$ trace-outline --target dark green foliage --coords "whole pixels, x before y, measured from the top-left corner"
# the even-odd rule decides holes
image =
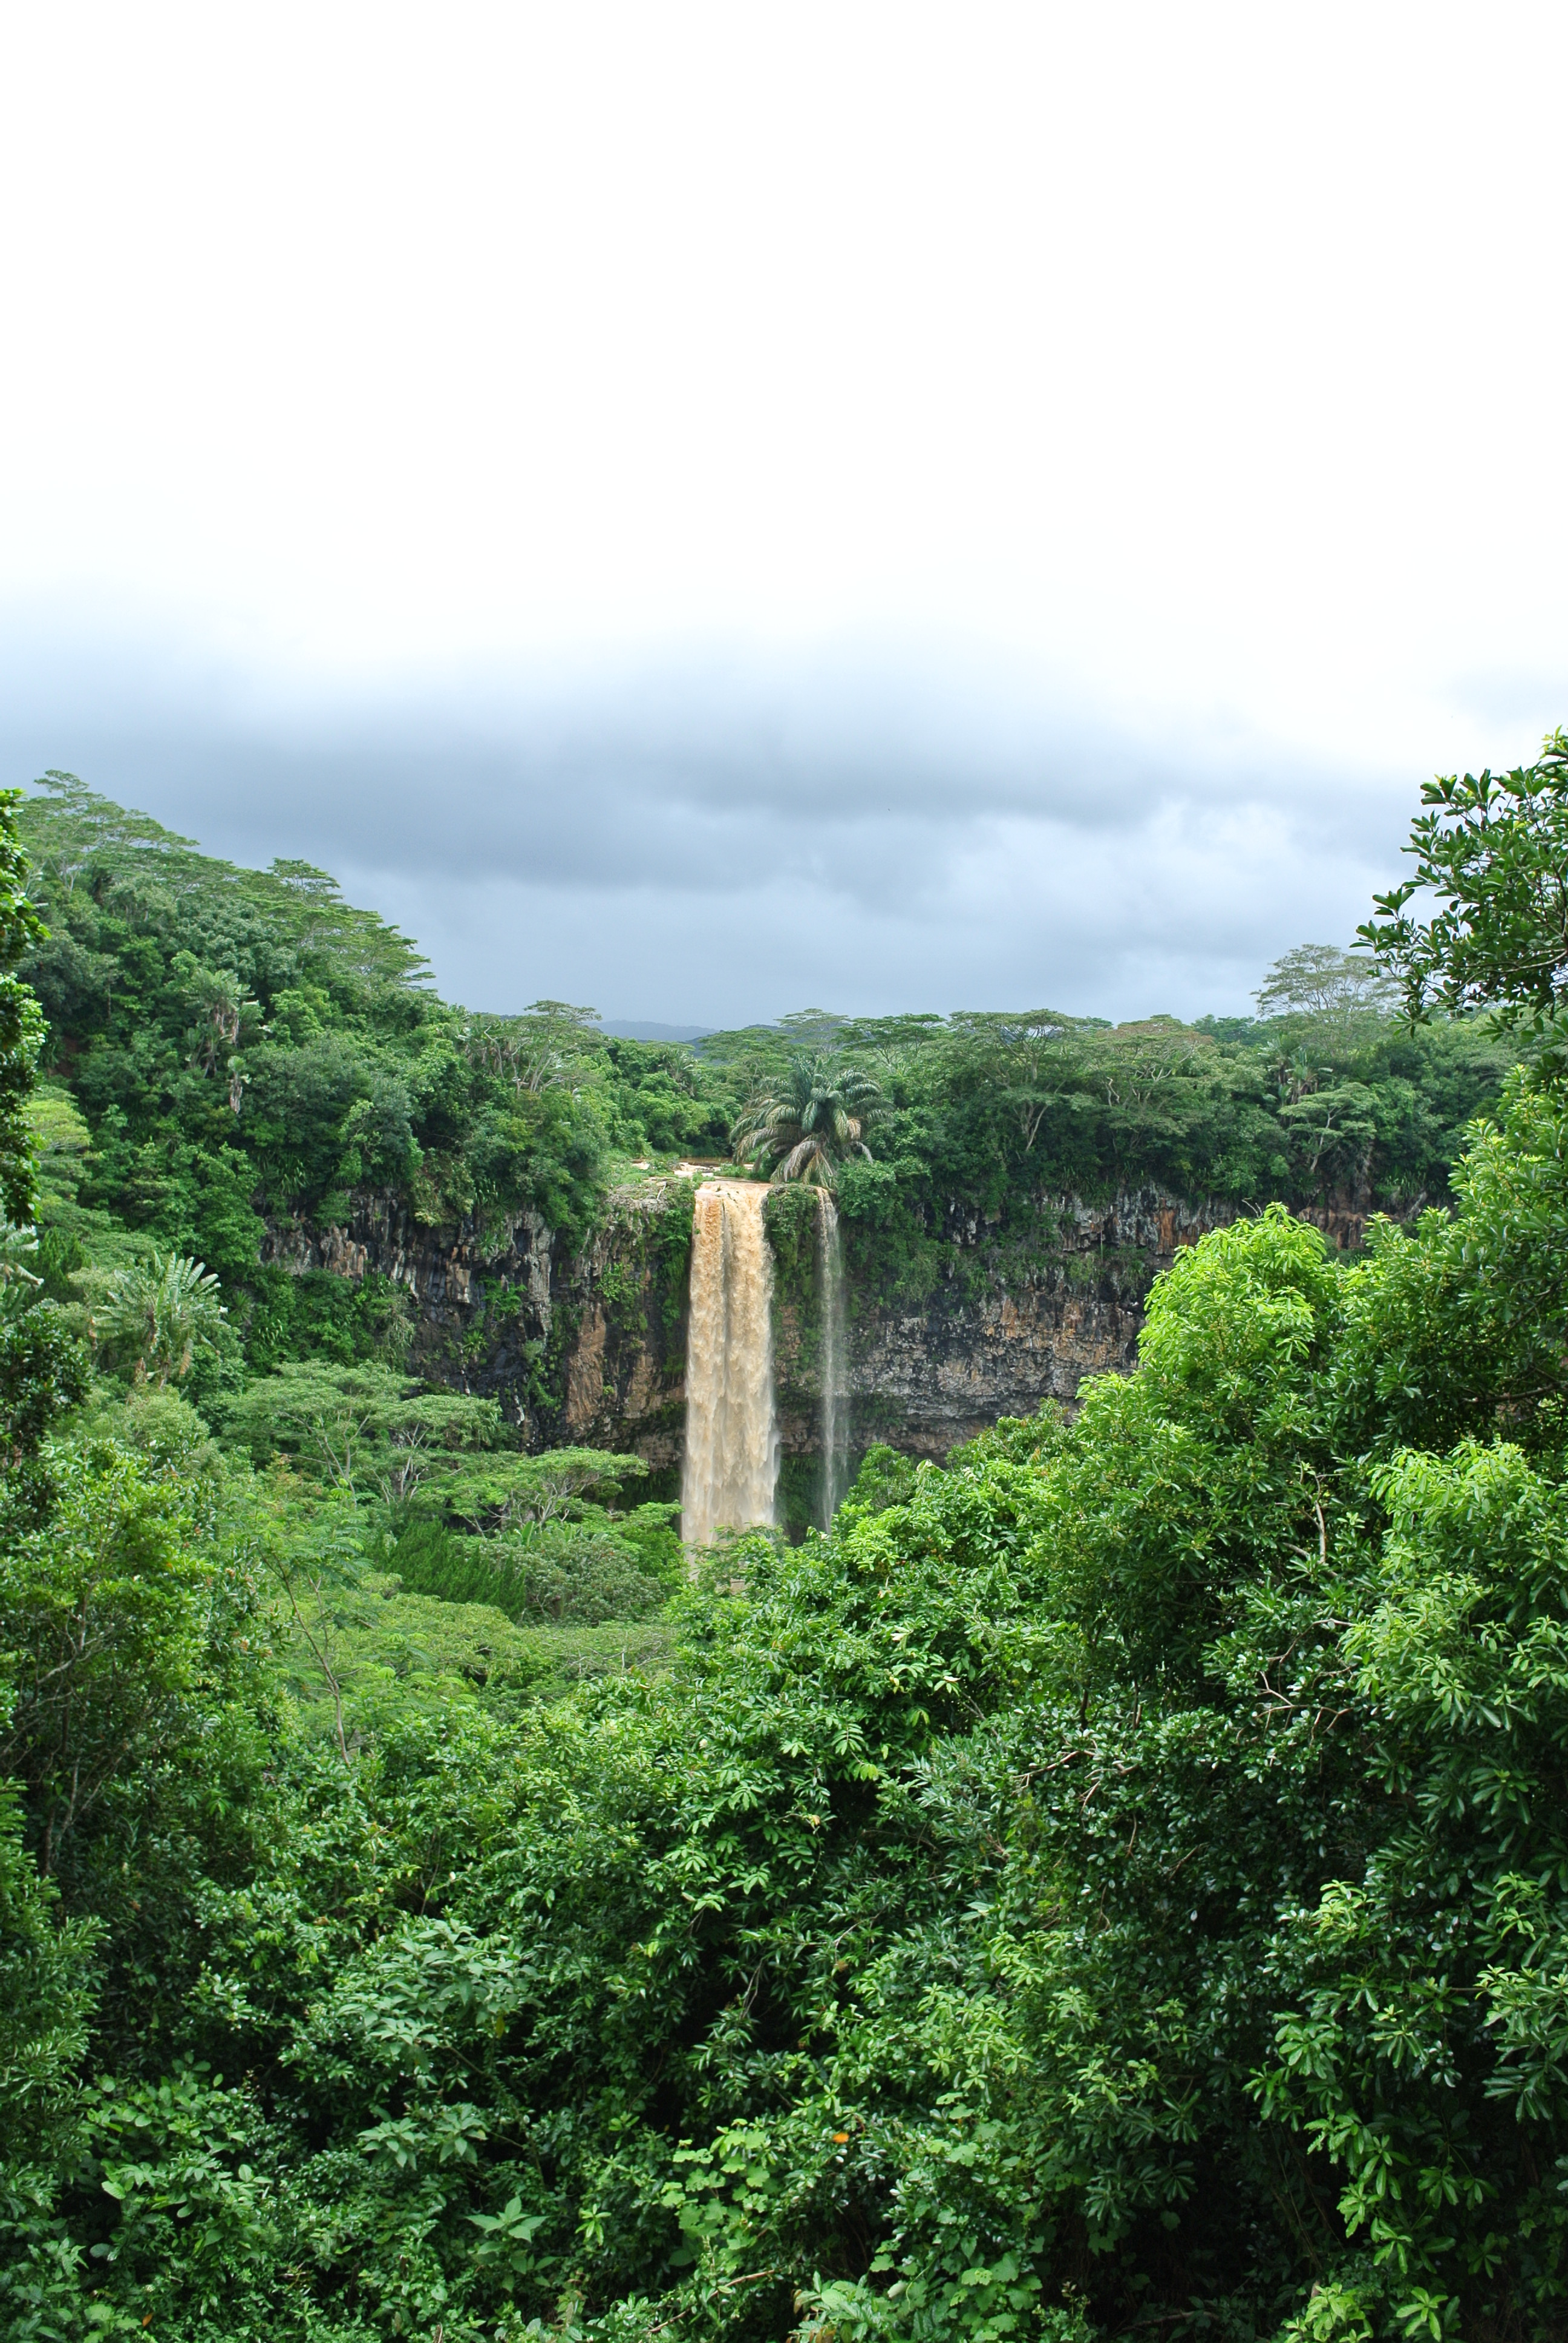
[[[4,1425],[5,1447],[0,1463],[13,1470],[35,1456],[41,1441],[63,1411],[85,1396],[88,1369],[81,1342],[63,1325],[58,1312],[43,1302],[21,1315],[0,1317],[0,1424]]]
[[[728,1150],[728,1125],[721,1103],[704,1091],[701,1069],[691,1051],[683,1045],[638,1043],[607,1036],[604,1049],[615,1076],[616,1139],[627,1153],[690,1154],[702,1158]]]
[[[442,1521],[427,1515],[410,1514],[385,1542],[385,1564],[411,1590],[454,1602],[498,1604],[502,1587],[496,1550],[487,1542],[449,1529]]]
[[[737,1161],[761,1165],[776,1182],[797,1182],[831,1188],[840,1163],[872,1158],[865,1139],[885,1117],[886,1102],[878,1083],[864,1071],[831,1051],[792,1055],[784,1078],[754,1092],[743,1107],[731,1133]]]
[[[873,1443],[865,1453],[853,1484],[840,1504],[840,1526],[907,1500],[913,1490],[918,1468],[914,1459],[880,1443]],[[824,1509],[823,1470],[820,1453],[781,1457],[776,1501],[777,1525],[792,1543],[798,1543],[821,1524]]]
[[[768,1197],[764,1209],[764,1221],[774,1265],[775,1301],[779,1306],[808,1309],[815,1303],[821,1226],[821,1203],[814,1187],[802,1182],[778,1188]]]
[[[811,1528],[820,1526],[824,1510],[822,1467],[819,1454],[785,1454],[780,1457],[775,1496],[775,1522],[782,1533],[793,1542],[799,1542]]]
[[[1097,1199],[1153,1184],[1171,1193],[1247,1205],[1278,1199],[1314,1210],[1402,1212],[1444,1196],[1465,1123],[1495,1099],[1512,1054],[1488,1020],[1412,1027],[1380,1005],[1377,970],[1352,962],[1359,982],[1312,986],[1287,980],[1302,950],[1282,963],[1270,1016],[1183,1026],[1165,1017],[1118,1027],[1050,1013],[819,1021],[838,1047],[874,1073],[888,1107],[874,1132],[874,1161],[845,1160],[834,1176],[853,1294],[917,1303],[973,1262],[955,1256],[952,1235],[970,1227],[1038,1256],[1050,1241],[1047,1222],[1060,1198]],[[790,1035],[774,1029],[710,1038],[701,1054],[739,1096],[770,1096],[788,1077]],[[1338,967],[1350,956],[1317,950]]]
[[[69,2142],[75,2074],[85,2046],[92,2005],[91,1956],[97,1932],[91,1920],[58,1921],[58,1885],[41,1875],[23,1842],[23,1815],[14,1792],[0,1793],[0,2172],[35,2167],[58,2156]]]
[[[200,1962],[197,1909],[205,1877],[216,1876],[244,1840],[238,1816],[262,1756],[255,1714],[242,1696],[256,1685],[256,1594],[232,1523],[218,1528],[211,1487],[187,1442],[182,1466],[159,1460],[156,1439],[150,1453],[102,1443],[54,1453],[51,1516],[7,1542],[0,1567],[0,1764],[19,1790],[25,1836],[41,1875],[59,1885],[64,1916],[81,1925],[95,1954],[75,1990],[92,1993],[96,2055],[119,2071],[161,2070],[180,2031],[179,2014]]]
[[[396,1356],[396,1298],[260,1266],[273,1231],[346,1225],[371,1195],[391,1195],[422,1224],[490,1232],[536,1212],[568,1254],[599,1222],[609,1180],[686,1151],[722,1156],[731,1125],[788,1111],[796,1150],[816,1143],[799,1115],[826,1117],[852,1285],[860,1295],[917,1302],[973,1266],[948,1241],[967,1222],[1037,1253],[1051,1199],[1156,1184],[1188,1196],[1362,1211],[1442,1199],[1464,1122],[1495,1096],[1508,1054],[1485,1023],[1409,1028],[1379,1010],[1375,973],[1357,990],[1276,982],[1269,1017],[1199,1030],[1158,1018],[1118,1028],[1047,1011],[849,1021],[815,1012],[689,1049],[607,1038],[586,1010],[547,1001],[512,1017],[474,1016],[436,1000],[412,946],[305,865],[243,871],[55,774],[16,809],[48,935],[17,935],[49,1021],[51,1141],[69,1171],[69,1196],[49,1200],[46,1220],[98,1262],[130,1232],[218,1272],[243,1359],[256,1369],[314,1350],[342,1362]],[[689,1215],[681,1197],[655,1216],[641,1242],[666,1333],[683,1307]],[[558,1381],[556,1362],[537,1361],[532,1404],[548,1414]],[[498,1304],[469,1330],[479,1350],[499,1329]],[[79,1111],[79,1142],[61,1114]]]
[[[248,1309],[244,1326],[246,1361],[258,1373],[267,1373],[281,1361],[317,1356],[345,1365],[397,1357],[407,1342],[408,1309],[407,1293],[374,1271],[354,1281],[320,1272],[297,1274],[268,1265],[247,1278]]]
[[[303,1046],[262,1046],[251,1054],[249,1095],[246,1099],[246,1142],[264,1181],[286,1206],[318,1211],[326,1220],[343,1216],[345,1192],[358,1185],[401,1185],[412,1176],[420,1160],[414,1138],[412,1099],[398,1069],[377,1061],[360,1038],[341,1032],[314,1034]]]
[[[846,1527],[852,1522],[867,1519],[895,1505],[907,1503],[914,1494],[916,1466],[911,1459],[879,1443],[868,1449],[844,1503]]]
[[[201,1522],[176,1424],[149,1435],[174,1478],[106,1455],[72,1467],[54,1543],[26,1542],[8,1584],[7,1645],[44,1654],[79,1584],[136,1662],[136,1739],[95,1699],[81,1745],[64,1751],[22,1674],[18,1770],[41,1849],[65,1780],[110,1778],[64,1865],[65,1917],[98,1936],[51,1986],[64,2014],[32,2142],[37,2209],[12,2216],[11,2268],[67,2271],[50,2239],[113,2247],[92,2278],[111,2307],[194,2339],[222,2295],[226,2333],[346,2333],[397,2317],[466,2338],[571,2314],[595,2338],[648,2336],[672,2320],[714,2337],[1060,2337],[1174,2332],[1555,2337],[1568,2296],[1559,2177],[1568,2118],[1556,2051],[1568,1856],[1559,1755],[1568,1725],[1568,1526],[1556,1418],[1561,1334],[1537,1333],[1548,1232],[1567,1232],[1565,1101],[1525,1081],[1463,1170],[1458,1203],[1349,1263],[1278,1207],[1189,1248],[1152,1296],[1138,1375],[1091,1384],[1077,1419],[1002,1423],[940,1468],[869,1453],[830,1541],[738,1540],[683,1602],[673,1672],[602,1674],[552,1708],[528,1666],[485,1704],[370,1705],[344,1755],[279,1731],[246,1654],[257,1598],[212,1575],[240,1485]],[[516,1568],[521,1615],[572,1557],[580,1619],[618,1530],[569,1453],[474,1465],[492,1538],[409,1518],[387,1558],[407,1583],[473,1600],[465,1570]],[[59,2095],[95,1975],[106,1978],[94,2071],[122,2079],[75,2102],[67,2157]],[[1415,1327],[1433,1410],[1424,1428],[1398,1344],[1374,1334]],[[249,1782],[242,1829],[211,1788]],[[128,2041],[130,1979],[156,2026]]]
[[[55,773],[16,810],[47,932],[25,910],[11,940],[48,1018],[48,1051],[59,1081],[85,1119],[69,1209],[107,1209],[116,1221],[218,1272],[256,1365],[317,1346],[345,1361],[367,1354],[357,1331],[318,1323],[331,1310],[298,1309],[258,1264],[268,1222],[344,1223],[366,1192],[392,1191],[427,1225],[473,1218],[484,1226],[531,1208],[572,1247],[595,1225],[615,1158],[717,1141],[725,1121],[689,1052],[606,1039],[587,1012],[545,1002],[514,1019],[476,1018],[434,999],[415,949],[377,918],[344,904],[332,880],[301,864],[250,872],[202,855],[187,842]]]
[[[26,859],[18,838],[17,809],[23,803],[20,790],[0,790],[0,1217],[17,1226],[31,1220],[35,1192],[32,1142],[23,1117],[23,1106],[32,1087],[45,1030],[35,996],[14,971],[45,940],[45,933],[25,893]]]

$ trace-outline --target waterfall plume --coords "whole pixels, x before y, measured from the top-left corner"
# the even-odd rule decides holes
[[[821,1330],[821,1433],[823,1529],[829,1529],[845,1492],[848,1444],[845,1303],[842,1254],[839,1218],[832,1197],[825,1189],[820,1192],[819,1227]]]
[[[739,1529],[773,1522],[779,1449],[774,1388],[771,1316],[772,1258],[763,1222],[767,1187],[732,1179],[704,1182],[697,1192],[691,1262],[685,1458],[682,1488],[682,1538],[688,1544],[707,1544],[720,1527]]]

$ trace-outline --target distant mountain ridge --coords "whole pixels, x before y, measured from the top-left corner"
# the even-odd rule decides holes
[[[647,1021],[620,1021],[601,1019],[598,1023],[605,1033],[613,1037],[648,1041],[673,1042],[693,1042],[705,1038],[719,1029]]]

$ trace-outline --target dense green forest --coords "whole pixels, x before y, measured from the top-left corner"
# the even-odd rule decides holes
[[[5,810],[0,860],[0,2336],[195,2338],[1558,2338],[1568,2322],[1568,1280],[1564,746],[1522,775],[1440,785],[1412,840],[1436,916],[1382,899],[1364,963],[1307,950],[1279,964],[1252,1019],[1114,1027],[1045,1013],[855,1021],[815,1013],[686,1050],[618,1041],[563,1003],[484,1018],[440,1003],[408,943],[303,865],[238,872],[62,778]],[[580,1242],[618,1182],[727,1147],[748,1105],[806,1051],[838,1053],[883,1100],[870,1153],[838,1169],[840,1211],[869,1252],[915,1263],[955,1199],[1009,1222],[1053,1195],[1150,1182],[1260,1207],[1184,1252],[1151,1295],[1136,1374],[1091,1381],[1074,1417],[1003,1423],[939,1466],[872,1451],[829,1535],[739,1538],[691,1573],[635,1457],[520,1448],[494,1401],[414,1381],[400,1291],[267,1265],[268,1230],[347,1218],[357,1192],[392,1189],[433,1226],[531,1212]],[[1301,1217],[1341,1199],[1393,1212],[1350,1255]]]
[[[1041,1198],[1157,1183],[1179,1194],[1319,1209],[1335,1202],[1402,1212],[1443,1198],[1465,1123],[1495,1096],[1513,1053],[1483,1015],[1410,1023],[1391,1012],[1387,984],[1342,953],[1301,951],[1281,964],[1256,1019],[1107,1022],[1040,1011],[852,1020],[808,1011],[771,1027],[711,1036],[698,1051],[606,1036],[590,1010],[544,1001],[515,1016],[475,1015],[437,999],[417,950],[376,916],[347,906],[328,876],[299,862],[241,870],[54,773],[17,809],[30,899],[43,925],[19,963],[48,1023],[34,1120],[45,1151],[38,1223],[56,1300],[71,1275],[161,1251],[198,1258],[222,1280],[226,1313],[221,1342],[196,1362],[196,1396],[215,1402],[283,1359],[396,1360],[406,1297],[377,1278],[298,1277],[266,1259],[268,1232],[344,1223],[365,1192],[395,1192],[423,1224],[499,1231],[526,1211],[580,1245],[614,1188],[685,1159],[723,1157],[748,1101],[804,1051],[830,1051],[865,1070],[887,1101],[872,1161],[846,1164],[839,1189],[858,1272],[875,1282],[930,1283],[948,1215],[964,1211],[1033,1233]]]

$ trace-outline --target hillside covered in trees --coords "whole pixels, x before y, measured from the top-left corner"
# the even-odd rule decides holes
[[[721,1158],[748,1100],[805,1051],[836,1052],[870,1074],[889,1102],[872,1161],[846,1166],[839,1202],[868,1256],[908,1272],[955,1201],[1001,1222],[1028,1222],[1041,1194],[1096,1194],[1152,1180],[1178,1194],[1317,1207],[1334,1198],[1399,1213],[1443,1198],[1466,1121],[1495,1097],[1512,1054],[1484,1017],[1408,1027],[1375,975],[1339,953],[1296,953],[1280,967],[1260,1018],[1110,1024],[1044,1011],[848,1019],[809,1011],[767,1029],[710,1036],[699,1050],[608,1037],[590,1011],[547,1001],[512,1016],[476,1015],[438,1001],[416,948],[373,914],[351,909],[327,875],[299,863],[239,870],[55,774],[17,809],[30,895],[45,928],[21,962],[48,1022],[35,1121],[45,1139],[44,1255],[58,1281],[91,1260],[120,1261],[129,1243],[198,1257],[224,1282],[229,1382],[287,1356],[387,1356],[401,1299],[377,1282],[295,1277],[263,1261],[269,1228],[342,1222],[357,1191],[393,1191],[431,1228],[536,1212],[570,1245],[585,1240],[614,1184],[687,1157]]]
[[[797,1021],[683,1049],[615,1041],[559,1003],[483,1018],[439,1003],[410,944],[305,868],[236,872],[65,779],[9,810],[0,920],[0,2337],[326,2343],[943,2338],[1555,2338],[1568,2315],[1568,1843],[1562,1754],[1568,1727],[1568,1081],[1559,1047],[1568,797],[1561,740],[1526,774],[1441,786],[1412,840],[1438,915],[1383,899],[1364,976],[1340,954],[1290,956],[1251,1020],[1113,1027],[1048,1014]],[[580,1242],[618,1182],[725,1147],[747,1104],[803,1050],[840,1051],[886,1099],[873,1150],[838,1172],[846,1224],[909,1263],[955,1196],[1005,1222],[1047,1196],[1150,1182],[1257,1207],[1183,1252],[1151,1296],[1136,1373],[1092,1381],[1075,1416],[1002,1422],[938,1466],[873,1450],[828,1535],[739,1538],[691,1572],[633,1456],[522,1450],[493,1402],[409,1377],[405,1294],[269,1260],[276,1230],[335,1221],[357,1189],[393,1188],[433,1225],[531,1211]],[[1340,1197],[1392,1212],[1352,1254],[1294,1213]]]

